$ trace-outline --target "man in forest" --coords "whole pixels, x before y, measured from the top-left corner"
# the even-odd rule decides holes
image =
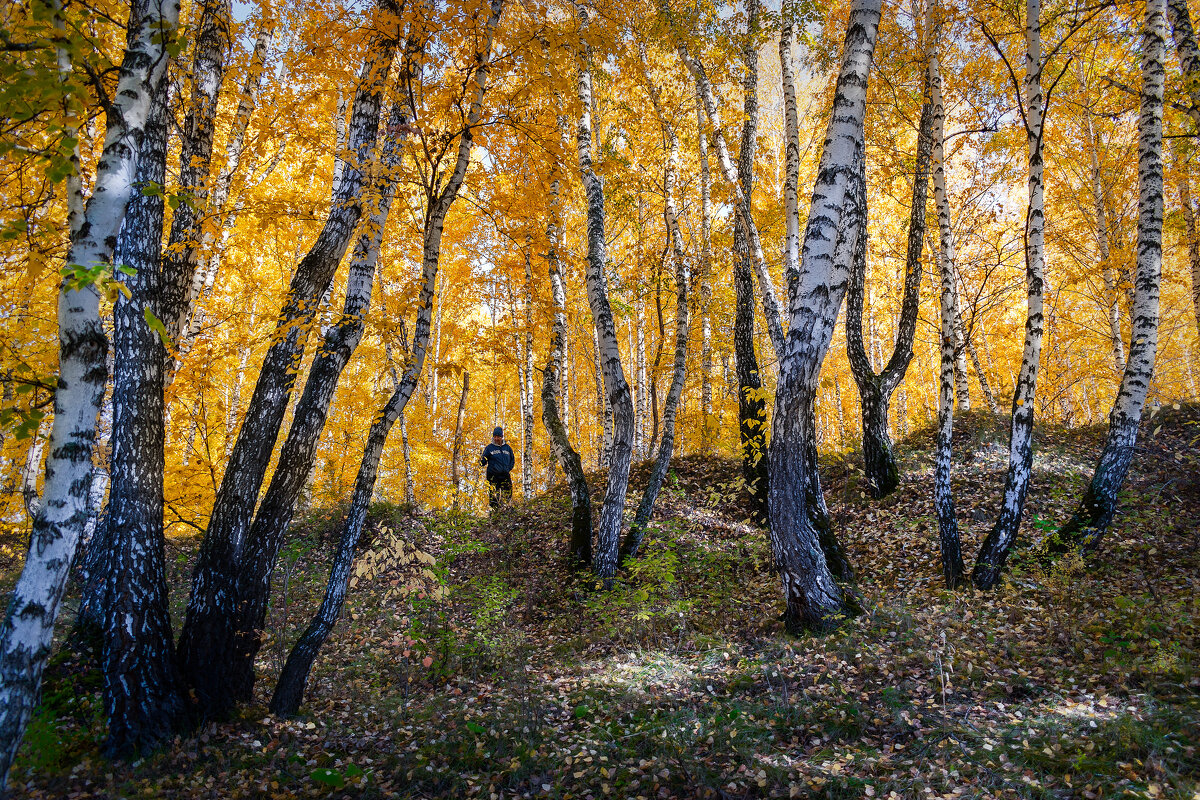
[[[515,464],[515,456],[513,450],[504,440],[504,432],[502,427],[496,427],[493,432],[493,441],[483,449],[480,461],[481,466],[486,464],[486,479],[489,485],[489,504],[492,509],[497,509],[501,504],[511,501],[512,485],[510,473]]]

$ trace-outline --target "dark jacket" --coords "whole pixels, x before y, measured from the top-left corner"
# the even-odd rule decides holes
[[[515,455],[511,447],[506,443],[498,446],[492,443],[484,447],[480,460],[480,465],[487,464],[486,478],[490,479],[497,476],[506,475],[512,470],[515,464]]]

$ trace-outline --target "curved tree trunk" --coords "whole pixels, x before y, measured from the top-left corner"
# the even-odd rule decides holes
[[[1043,336],[1044,272],[1044,209],[1043,156],[1045,101],[1041,80],[1042,72],[1040,0],[1027,0],[1026,36],[1027,50],[1024,96],[1028,150],[1028,206],[1025,229],[1027,312],[1023,357],[1014,392],[1009,457],[1005,488],[999,516],[980,549],[971,578],[978,589],[990,589],[998,581],[1019,528],[1030,479],[1033,456],[1032,438],[1037,377]]]
[[[607,583],[613,578],[617,569],[623,514],[628,482],[634,423],[633,402],[621,361],[619,345],[604,276],[606,260],[604,183],[593,169],[591,52],[589,46],[581,40],[578,92],[581,108],[577,139],[579,169],[587,198],[588,261],[586,274],[589,303],[593,316],[597,345],[597,357],[612,418],[612,441],[609,456],[608,484],[600,516],[597,547],[594,563],[596,573]],[[581,35],[588,27],[588,11],[577,3],[575,7],[581,26]]]
[[[77,546],[84,527],[95,430],[107,378],[106,358],[108,343],[100,318],[100,293],[91,281],[67,276],[60,287],[58,308],[59,370],[41,506],[34,521],[24,566],[11,596],[0,633],[0,785],[2,789],[40,691],[42,673],[51,648],[54,624]],[[178,17],[179,6],[173,0],[157,3],[138,0],[131,7],[127,46],[108,113],[104,147],[96,167],[95,189],[81,213],[78,208],[79,180],[69,180],[72,237],[65,262],[82,271],[103,270],[111,261],[115,240],[131,194],[137,154],[143,138],[153,92],[168,60],[164,50]],[[59,60],[70,64],[64,51]]]
[[[382,242],[395,187],[394,172],[399,163],[405,140],[406,113],[397,103],[390,111],[382,152],[375,166],[374,192],[379,202],[357,236],[349,267],[343,312],[337,323],[326,330],[311,365],[273,475],[247,536],[239,566],[238,585],[237,647],[225,671],[244,693],[238,700],[248,701],[254,681],[253,663],[261,644],[274,568],[301,493],[311,474],[319,441],[340,377],[362,338]]]
[[[663,110],[659,90],[650,77],[644,49],[639,48],[643,73],[668,146],[664,168],[664,215],[674,261],[677,296],[675,346],[672,381],[664,404],[662,434],[658,452],[652,471],[621,553],[622,557],[636,557],[644,536],[646,526],[652,514],[657,497],[667,473],[674,447],[677,406],[685,385],[689,319],[688,298],[690,275],[676,205],[676,190],[680,145],[675,129]]]
[[[304,347],[305,332],[312,325],[319,302],[335,273],[362,215],[361,197],[365,179],[363,170],[370,161],[378,130],[383,85],[397,45],[391,35],[376,34],[368,47],[352,112],[350,146],[357,156],[356,163],[344,169],[333,190],[332,209],[322,230],[293,275],[287,299],[276,324],[276,334],[263,362],[256,385],[219,489],[194,572],[186,616],[178,646],[180,667],[187,685],[195,691],[201,713],[218,719],[250,696],[252,678],[247,682],[242,659],[237,656],[238,578],[246,537],[259,493],[287,407]],[[391,0],[381,0],[380,13],[395,11]]]
[[[1049,545],[1052,554],[1078,549],[1088,551],[1097,548],[1116,511],[1118,494],[1133,458],[1142,411],[1152,377],[1157,350],[1162,259],[1163,194],[1162,127],[1166,25],[1166,0],[1147,0],[1142,41],[1142,85],[1139,127],[1139,217],[1137,247],[1137,269],[1131,338],[1123,379],[1110,416],[1109,434],[1091,482],[1077,511]]]
[[[480,121],[495,32],[504,8],[504,0],[492,0],[489,15],[473,63],[473,95],[464,130],[460,136],[454,168],[439,192],[430,187],[423,236],[423,256],[422,277],[411,356],[404,374],[387,402],[373,420],[357,475],[350,506],[323,599],[317,613],[289,654],[274,691],[270,705],[272,713],[294,716],[302,702],[309,673],[319,651],[340,615],[348,586],[355,553],[365,523],[377,476],[379,462],[390,430],[402,414],[419,380],[429,345],[432,314],[445,218],[458,195],[470,161],[474,129]]]
[[[568,482],[572,503],[572,522],[569,549],[569,560],[572,567],[590,567],[592,560],[592,530],[590,493],[579,454],[572,446],[560,413],[560,384],[564,383],[565,361],[565,345],[567,333],[566,300],[558,253],[561,230],[560,190],[562,178],[556,162],[553,168],[550,192],[550,211],[547,226],[547,263],[554,309],[554,320],[551,335],[550,351],[544,372],[541,392],[543,423],[550,437],[552,446]],[[560,117],[559,126],[565,137],[566,119]]]

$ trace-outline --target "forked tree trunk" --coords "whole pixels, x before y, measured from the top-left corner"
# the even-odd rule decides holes
[[[425,214],[422,278],[410,360],[401,379],[387,402],[372,423],[358,472],[347,518],[343,527],[324,596],[316,614],[289,654],[279,678],[269,706],[273,714],[294,715],[301,705],[309,673],[320,649],[341,614],[357,548],[365,523],[383,449],[390,430],[403,412],[418,382],[429,345],[432,313],[444,222],[463,182],[470,160],[474,129],[480,121],[495,32],[504,8],[504,0],[491,0],[489,16],[473,59],[473,94],[464,129],[460,137],[454,167],[440,189],[435,185],[427,187],[429,205]]]
[[[552,169],[549,217],[547,225],[547,264],[554,307],[554,316],[548,360],[543,372],[543,382],[541,391],[543,423],[549,435],[555,455],[567,478],[572,504],[572,520],[569,547],[569,562],[572,567],[590,567],[592,560],[592,533],[590,493],[579,454],[572,446],[560,413],[560,384],[564,384],[565,360],[565,345],[567,333],[566,299],[558,253],[561,231],[560,189],[563,179],[556,161]],[[560,117],[559,126],[565,137],[566,119]]]
[[[851,609],[835,580],[809,511],[812,476],[816,470],[814,417],[809,408],[815,401],[821,365],[830,343],[837,314],[844,296],[854,248],[866,245],[859,231],[865,225],[862,169],[866,88],[881,12],[880,0],[857,0],[852,4],[837,85],[803,241],[796,290],[790,298],[790,324],[781,354],[770,457],[770,533],[775,562],[780,571],[787,607],[784,618],[788,631],[821,630],[835,626]]]
[[[621,361],[619,344],[604,277],[607,246],[605,235],[605,200],[603,182],[593,168],[591,50],[582,40],[588,24],[588,11],[577,2],[575,8],[581,27],[581,44],[578,92],[581,109],[577,137],[578,164],[587,199],[588,260],[586,274],[588,298],[593,318],[597,344],[597,358],[612,419],[612,437],[608,463],[608,483],[600,517],[594,566],[596,574],[607,583],[616,575],[623,515],[628,483],[634,422],[633,402]]]
[[[362,338],[385,229],[396,184],[395,174],[406,139],[407,114],[398,103],[390,110],[382,151],[374,167],[373,193],[378,202],[356,238],[350,262],[343,311],[337,323],[326,329],[309,370],[302,394],[292,414],[292,422],[278,458],[276,468],[250,528],[240,560],[238,578],[237,647],[226,669],[238,685],[254,685],[253,663],[261,644],[274,568],[301,494],[313,469],[318,444],[341,374]]]
[[[158,314],[162,269],[160,258],[164,217],[163,194],[137,193],[129,203],[117,247],[116,262],[135,270],[125,281],[130,297],[119,297],[113,307],[114,355],[111,491],[105,526],[108,535],[105,540],[102,661],[104,678],[103,698],[109,729],[106,751],[116,757],[133,756],[169,740],[185,709],[174,658],[164,559],[163,494],[164,466],[164,372],[166,351],[145,313]],[[138,158],[137,182],[140,187],[164,184],[168,141],[168,81],[164,75],[159,81]]]
[[[1042,86],[1042,70],[1040,0],[1027,0],[1026,29],[1027,52],[1024,97],[1028,151],[1028,203],[1025,228],[1025,243],[1027,310],[1023,356],[1014,391],[1008,465],[1005,488],[998,517],[980,549],[972,575],[973,582],[978,589],[991,589],[998,581],[1020,526],[1031,473],[1033,457],[1033,431],[1036,383],[1043,337],[1044,272],[1044,210],[1043,157],[1045,101]]]
[[[321,232],[293,275],[286,301],[277,321],[275,337],[264,358],[256,385],[219,489],[194,572],[186,616],[178,647],[179,665],[188,688],[194,690],[202,713],[218,719],[227,715],[235,704],[249,699],[252,688],[237,653],[238,581],[245,540],[260,489],[287,407],[303,350],[306,330],[312,325],[319,301],[337,269],[362,215],[361,197],[365,181],[364,170],[374,149],[379,123],[382,88],[397,45],[391,34],[375,34],[368,47],[352,112],[350,144],[357,157],[334,186],[331,211]],[[381,0],[380,14],[394,13],[393,0]]]
[[[930,96],[930,79],[927,71],[923,105],[920,118],[906,257],[904,291],[895,347],[886,365],[877,376],[864,347],[862,317],[864,301],[866,268],[865,247],[858,251],[852,269],[847,303],[846,336],[848,361],[860,395],[864,467],[869,488],[873,497],[882,499],[899,486],[899,470],[888,429],[888,413],[891,396],[904,377],[912,358],[919,303],[925,228],[933,115]]]
[[[0,633],[0,785],[2,789],[39,694],[43,670],[51,648],[54,624],[77,546],[84,527],[95,430],[107,378],[107,343],[100,317],[100,292],[86,274],[106,271],[131,192],[138,150],[144,135],[152,94],[168,60],[165,51],[178,17],[179,6],[172,0],[159,3],[138,0],[131,7],[127,45],[109,110],[103,150],[95,169],[95,189],[78,221],[69,220],[72,236],[65,263],[79,267],[62,281],[58,302],[59,369],[41,505],[34,522],[24,566],[12,593]],[[68,181],[70,209],[78,212],[78,178]]]
[[[1109,434],[1091,482],[1077,511],[1049,545],[1051,552],[1096,549],[1115,514],[1119,492],[1133,457],[1142,411],[1152,377],[1157,348],[1162,257],[1163,194],[1162,121],[1165,78],[1166,0],[1147,0],[1142,41],[1142,85],[1139,127],[1139,215],[1137,245],[1137,273],[1129,354],[1120,388],[1111,413]]]
[[[685,385],[689,322],[688,299],[690,275],[676,204],[676,191],[680,145],[676,131],[663,109],[660,91],[651,78],[643,47],[639,47],[641,65],[654,107],[668,145],[664,170],[664,216],[674,262],[677,296],[675,345],[672,380],[664,405],[662,433],[657,457],[621,553],[622,557],[633,557],[637,555],[658,495],[667,473],[674,448],[677,407]]]

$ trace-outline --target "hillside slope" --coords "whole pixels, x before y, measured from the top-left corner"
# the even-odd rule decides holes
[[[288,643],[318,602],[331,545],[319,515],[302,526],[283,558],[261,668],[262,705],[227,724],[214,725],[135,765],[110,765],[99,758],[98,686],[84,655],[60,654],[11,783],[26,797],[549,797],[562,798],[819,797],[1196,797],[1200,789],[1199,526],[1200,514],[1200,408],[1171,409],[1149,419],[1117,521],[1100,556],[1046,576],[1018,553],[1003,589],[986,595],[941,590],[930,472],[929,432],[900,443],[905,478],[899,492],[878,505],[864,498],[852,459],[826,464],[826,488],[833,518],[858,572],[866,612],[826,638],[789,639],[778,619],[781,601],[764,532],[749,525],[735,462],[691,457],[678,459],[662,495],[644,557],[628,566],[617,589],[604,594],[563,567],[570,503],[563,488],[489,518],[376,509],[371,563],[315,670],[302,718],[282,721],[265,715],[265,701]],[[1104,431],[1042,430],[1024,537],[1029,540],[1066,519],[1082,490]],[[999,499],[1004,461],[1004,428],[975,414],[959,428],[955,483],[967,554],[972,557]],[[172,580],[182,588],[193,546],[177,545]],[[393,535],[436,559],[430,568],[389,544]],[[648,469],[634,470],[632,501]]]

